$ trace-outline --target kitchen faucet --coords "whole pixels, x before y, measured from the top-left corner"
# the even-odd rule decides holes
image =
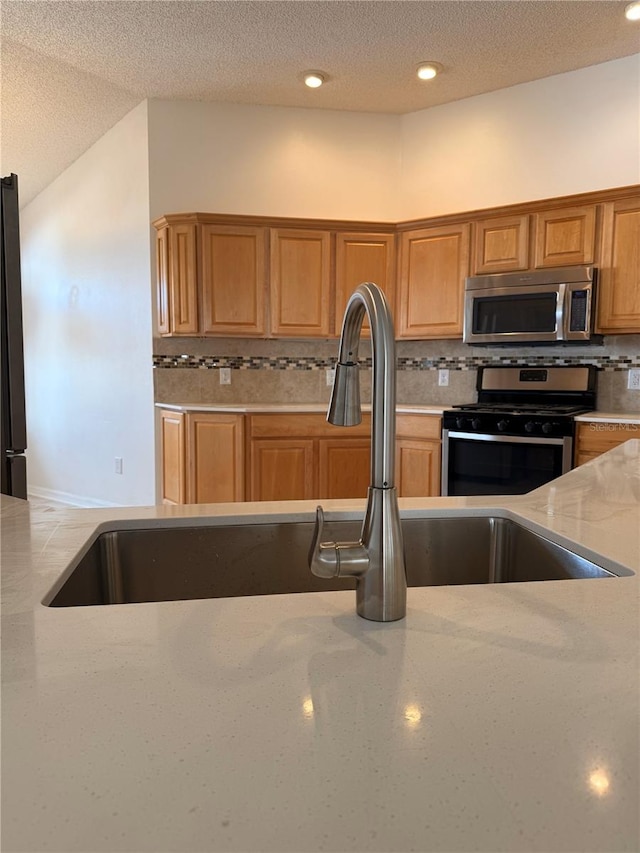
[[[375,621],[395,621],[405,617],[407,588],[402,535],[394,477],[395,473],[395,426],[396,382],[395,343],[392,317],[384,294],[376,284],[367,282],[359,285],[350,298],[345,311],[333,389],[327,420],[335,425],[352,426],[361,422],[358,350],[363,320],[366,312],[371,329],[373,368],[372,407],[371,479],[366,510],[360,538],[357,542],[321,542],[324,517],[322,506],[317,507],[316,524],[309,556],[310,570],[319,577],[353,576],[357,578],[356,597],[357,613],[363,618]]]

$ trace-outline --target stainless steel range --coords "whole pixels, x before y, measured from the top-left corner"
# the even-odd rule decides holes
[[[573,466],[574,416],[595,408],[596,367],[590,366],[565,367],[486,367],[478,369],[478,402],[454,407],[443,414],[442,495],[470,495],[523,494],[567,472]]]

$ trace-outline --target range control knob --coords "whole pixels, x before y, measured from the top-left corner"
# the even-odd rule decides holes
[[[508,420],[504,419],[502,419],[497,423],[497,427],[499,431],[503,432],[508,428],[509,424]]]
[[[524,426],[524,430],[528,433],[533,433],[535,429],[535,422],[531,421],[527,421]]]
[[[471,422],[471,424],[472,428],[478,430],[481,426],[481,420],[478,418],[473,418]]]
[[[467,422],[468,422],[467,418],[461,417],[457,417],[455,422],[456,424],[457,429],[463,429],[467,426]]]
[[[550,422],[546,422],[544,423],[543,423],[541,428],[543,433],[546,434],[550,434],[553,430],[553,424]]]

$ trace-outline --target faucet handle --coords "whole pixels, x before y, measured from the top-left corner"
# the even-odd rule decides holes
[[[361,576],[367,570],[369,563],[369,555],[361,540],[354,542],[321,542],[322,531],[324,524],[324,513],[321,506],[317,506],[315,528],[310,548],[308,562],[313,575],[324,578],[333,578],[339,576]]]
[[[318,505],[316,509],[316,517],[315,526],[308,557],[308,563],[312,573],[319,577],[327,578],[331,578],[337,575],[339,568],[335,543],[322,543],[321,538],[324,525],[324,514],[322,506]]]

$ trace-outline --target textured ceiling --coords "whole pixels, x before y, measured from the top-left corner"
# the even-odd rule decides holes
[[[146,98],[190,99],[401,114],[640,52],[640,25],[627,22],[623,15],[625,3],[605,0],[409,0],[287,0],[123,0],[1,0],[2,66],[1,173],[18,172],[23,204],[30,200],[136,104]],[[442,63],[445,73],[430,83],[419,83],[414,74],[418,62],[430,59]],[[321,90],[308,90],[302,83],[302,71],[320,69],[329,78]]]

